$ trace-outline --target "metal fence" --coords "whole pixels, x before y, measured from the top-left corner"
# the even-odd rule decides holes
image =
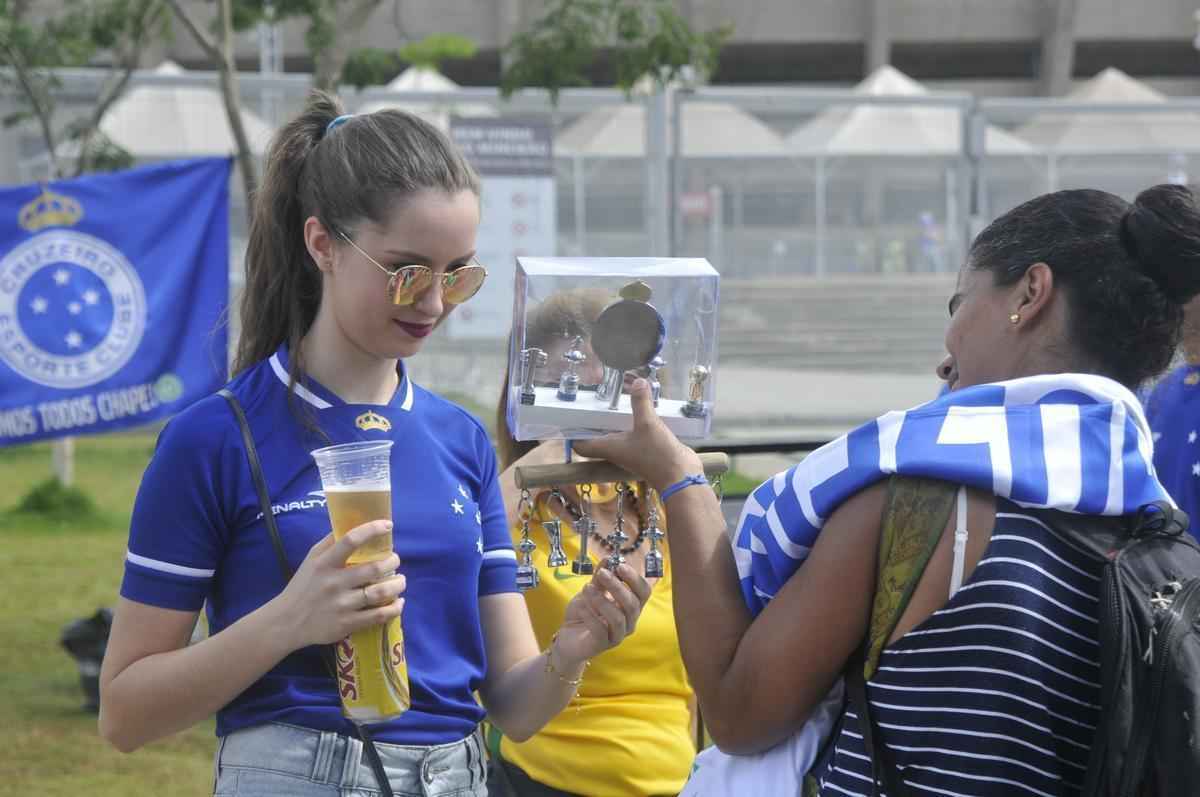
[[[895,77],[854,91],[822,91],[794,88],[709,88],[627,97],[609,89],[566,90],[554,106],[542,92],[522,92],[504,102],[494,89],[468,88],[444,92],[346,91],[341,97],[351,111],[393,104],[428,116],[442,125],[449,115],[548,118],[555,132],[557,254],[707,256],[723,278],[717,429],[724,435],[824,434],[893,407],[924,401],[937,391],[932,369],[942,350],[946,299],[972,236],[1001,212],[1035,195],[1060,188],[1099,187],[1129,198],[1155,182],[1188,182],[1188,167],[1200,158],[1200,100],[1143,95],[1128,100],[979,100],[965,94],[927,92]],[[228,137],[214,73],[138,72],[120,105],[122,141],[142,162],[207,153]],[[481,411],[492,404],[503,369],[503,341],[438,339],[413,367],[429,386],[468,398]],[[243,75],[239,88],[256,150],[261,154],[272,131],[303,106],[308,77]],[[16,128],[2,134],[0,181],[25,182],[46,176],[46,156],[35,129]],[[233,287],[238,287],[246,229],[245,204],[238,174],[230,185]],[[97,91],[97,72],[78,70],[62,74],[63,105],[87,102]]]

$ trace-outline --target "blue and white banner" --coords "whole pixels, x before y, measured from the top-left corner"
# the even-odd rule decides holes
[[[1100,375],[1050,374],[964,388],[913,409],[888,413],[815,451],[797,465],[759,486],[747,500],[731,541],[746,604],[756,615],[803,563],[829,515],[850,496],[892,474],[934,478],[970,486],[1027,506],[1092,515],[1127,515],[1154,501],[1173,503],[1154,472],[1152,435],[1137,397],[1121,385]]]
[[[38,185],[0,189],[0,447],[54,437],[101,432],[144,423],[174,413],[222,385],[226,378],[227,335],[220,321],[228,302],[229,228],[228,180],[232,161],[228,157],[180,161]]]

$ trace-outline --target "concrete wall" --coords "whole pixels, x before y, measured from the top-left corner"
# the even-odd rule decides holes
[[[868,3],[859,0],[678,0],[675,5],[701,29],[731,21],[735,26],[734,44],[862,42],[868,33]],[[892,38],[898,42],[1030,41],[1042,36],[1046,0],[888,0]],[[483,50],[494,49],[509,39],[512,29],[536,17],[543,0],[384,0],[362,35],[361,46],[387,47],[434,32],[455,32],[474,39]],[[1194,32],[1195,0],[1079,0],[1077,31],[1079,40],[1190,40]],[[287,25],[287,52],[298,56],[304,53],[303,24]],[[200,52],[180,29],[177,43],[169,49],[174,56],[186,59],[200,58]],[[213,5],[205,0],[191,0],[186,4],[197,18],[211,18]],[[245,56],[255,56],[257,43],[250,33],[238,51]]]
[[[732,45],[773,44],[809,45],[863,43],[870,33],[870,1],[862,0],[674,0],[677,7],[701,29],[731,21],[736,28]],[[898,43],[956,42],[1029,42],[1041,38],[1049,0],[886,0],[891,39]],[[494,51],[510,39],[513,32],[537,17],[546,0],[383,0],[358,41],[361,46],[389,47],[435,32],[455,32],[474,39],[483,51]],[[1078,0],[1077,35],[1078,41],[1190,41],[1195,32],[1196,0]],[[202,60],[202,54],[181,26],[176,26],[176,40],[164,48],[164,54],[188,62]],[[286,55],[304,58],[303,22],[286,25]],[[184,4],[196,19],[208,24],[215,14],[212,0],[186,0]],[[257,38],[252,30],[243,35],[237,53],[247,59],[257,59]],[[57,0],[35,0],[34,7],[49,10],[60,5]]]
[[[1140,78],[1190,79],[1200,74],[1200,57],[1192,48],[1196,0],[1015,0],[676,0],[676,5],[700,30],[731,22],[736,31],[722,58],[717,83],[849,83],[861,78],[869,65],[884,58],[920,80],[1017,81],[1020,94],[1061,91],[1072,78],[1085,78],[1112,64]],[[481,49],[476,59],[445,64],[446,73],[463,84],[494,85],[499,77],[502,45],[540,13],[545,0],[384,0],[355,44],[390,49],[434,32],[455,32],[473,39]],[[285,24],[285,66],[290,71],[306,71],[311,67],[304,44],[304,22]],[[206,59],[180,27],[174,41],[147,60],[171,57],[192,68],[203,66]],[[1069,31],[1043,46],[1058,2],[1075,4],[1073,48]],[[257,69],[258,38],[253,31],[243,34],[237,49],[243,68]],[[593,82],[603,85],[612,81],[612,65],[602,62],[593,70]],[[212,3],[192,0],[187,4],[198,19],[211,20]]]

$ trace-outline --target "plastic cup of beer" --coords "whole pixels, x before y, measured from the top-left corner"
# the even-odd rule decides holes
[[[391,441],[368,441],[329,446],[311,452],[319,471],[335,538],[340,539],[353,528],[375,520],[392,518],[390,466]],[[375,538],[356,550],[346,562],[351,565],[383,559],[393,551],[393,542],[390,534]]]
[[[337,687],[344,715],[354,722],[364,723],[381,722],[401,715],[411,704],[403,631],[400,618],[396,617],[384,624],[356,631],[334,646]],[[391,441],[370,441],[331,446],[311,452],[319,470],[335,538],[339,539],[352,529],[371,521],[392,518],[390,467]],[[384,535],[357,549],[347,560],[348,566],[385,558],[393,551],[393,535]]]

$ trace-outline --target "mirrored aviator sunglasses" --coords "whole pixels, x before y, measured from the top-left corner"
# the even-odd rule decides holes
[[[468,263],[439,275],[443,303],[458,305],[468,301],[480,290],[487,276],[487,269],[473,258]],[[432,285],[435,275],[429,267],[422,265],[409,265],[397,269],[391,276],[388,283],[388,295],[394,305],[403,306],[412,304],[426,290]]]

